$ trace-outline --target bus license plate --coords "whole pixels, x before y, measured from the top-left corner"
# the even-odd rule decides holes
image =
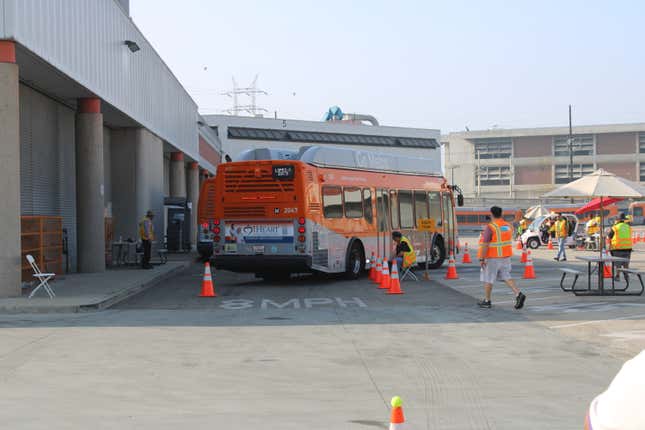
[[[252,248],[254,253],[257,254],[263,254],[265,251],[265,247],[262,245],[254,245]]]

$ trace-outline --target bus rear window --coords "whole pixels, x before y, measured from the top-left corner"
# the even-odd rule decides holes
[[[323,200],[323,213],[326,218],[342,218],[343,216],[342,191],[341,187],[326,186],[322,188]]]

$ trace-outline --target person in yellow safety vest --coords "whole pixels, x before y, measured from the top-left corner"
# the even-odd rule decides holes
[[[516,297],[514,309],[521,309],[524,305],[526,297],[518,288],[511,276],[511,257],[513,253],[512,241],[513,235],[513,227],[502,218],[502,208],[494,206],[490,208],[492,220],[485,228],[480,237],[480,241],[477,255],[481,266],[480,275],[480,280],[484,285],[485,296],[483,300],[478,301],[478,306],[482,308],[492,308],[491,298],[493,283],[498,279],[502,280],[512,289]]]
[[[142,243],[143,248],[142,269],[151,269],[154,267],[150,264],[151,252],[151,242],[155,239],[154,232],[154,228],[153,221],[154,215],[152,211],[148,210],[145,217],[143,219],[139,224],[139,236]]]
[[[566,240],[568,236],[568,222],[566,218],[559,212],[557,221],[551,227],[550,231],[555,233],[555,236],[558,242],[558,252],[556,257],[554,257],[554,260],[559,261],[566,261]]]
[[[592,216],[590,220],[587,222],[586,229],[587,235],[592,236],[598,233],[599,233],[600,224],[601,220],[599,216]]]
[[[611,248],[611,255],[616,257],[625,258],[629,261],[623,263],[615,263],[615,267],[623,267],[628,268],[632,250],[632,232],[631,227],[627,222],[627,218],[624,213],[621,213],[616,224],[614,224],[608,234],[608,236],[611,240],[610,244]],[[618,271],[615,275],[615,280],[619,280]]]
[[[396,245],[395,256],[390,260],[396,260],[399,269],[404,269],[410,267],[416,263],[416,254],[414,250],[413,246],[409,239],[404,236],[399,231],[393,231],[392,234],[392,238]]]
[[[527,230],[529,225],[529,221],[527,218],[523,217],[519,223],[517,234],[518,238],[519,237]]]

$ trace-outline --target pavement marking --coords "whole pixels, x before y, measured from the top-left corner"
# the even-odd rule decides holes
[[[582,322],[566,324],[551,326],[550,329],[557,329],[585,325],[617,320],[627,320],[635,318],[645,318],[645,314],[639,314],[637,315],[633,315],[621,317],[612,318],[601,320],[594,320]]]
[[[238,310],[259,308],[263,310],[271,309],[311,309],[316,306],[324,306],[333,305],[344,308],[351,307],[367,308],[368,306],[360,297],[353,297],[345,299],[339,297],[334,297],[332,298],[289,298],[282,301],[270,299],[260,299],[256,300],[250,299],[233,299],[223,300],[219,306],[220,308],[230,310]]]
[[[630,330],[632,331],[614,332],[606,334],[602,334],[599,336],[607,337],[611,337],[618,338],[622,340],[641,340],[645,339],[645,330]]]

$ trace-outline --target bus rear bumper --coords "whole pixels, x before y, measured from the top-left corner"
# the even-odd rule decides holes
[[[233,271],[243,273],[271,273],[288,272],[295,273],[311,271],[312,257],[304,255],[283,255],[279,256],[257,255],[215,255],[213,263],[216,269]]]

